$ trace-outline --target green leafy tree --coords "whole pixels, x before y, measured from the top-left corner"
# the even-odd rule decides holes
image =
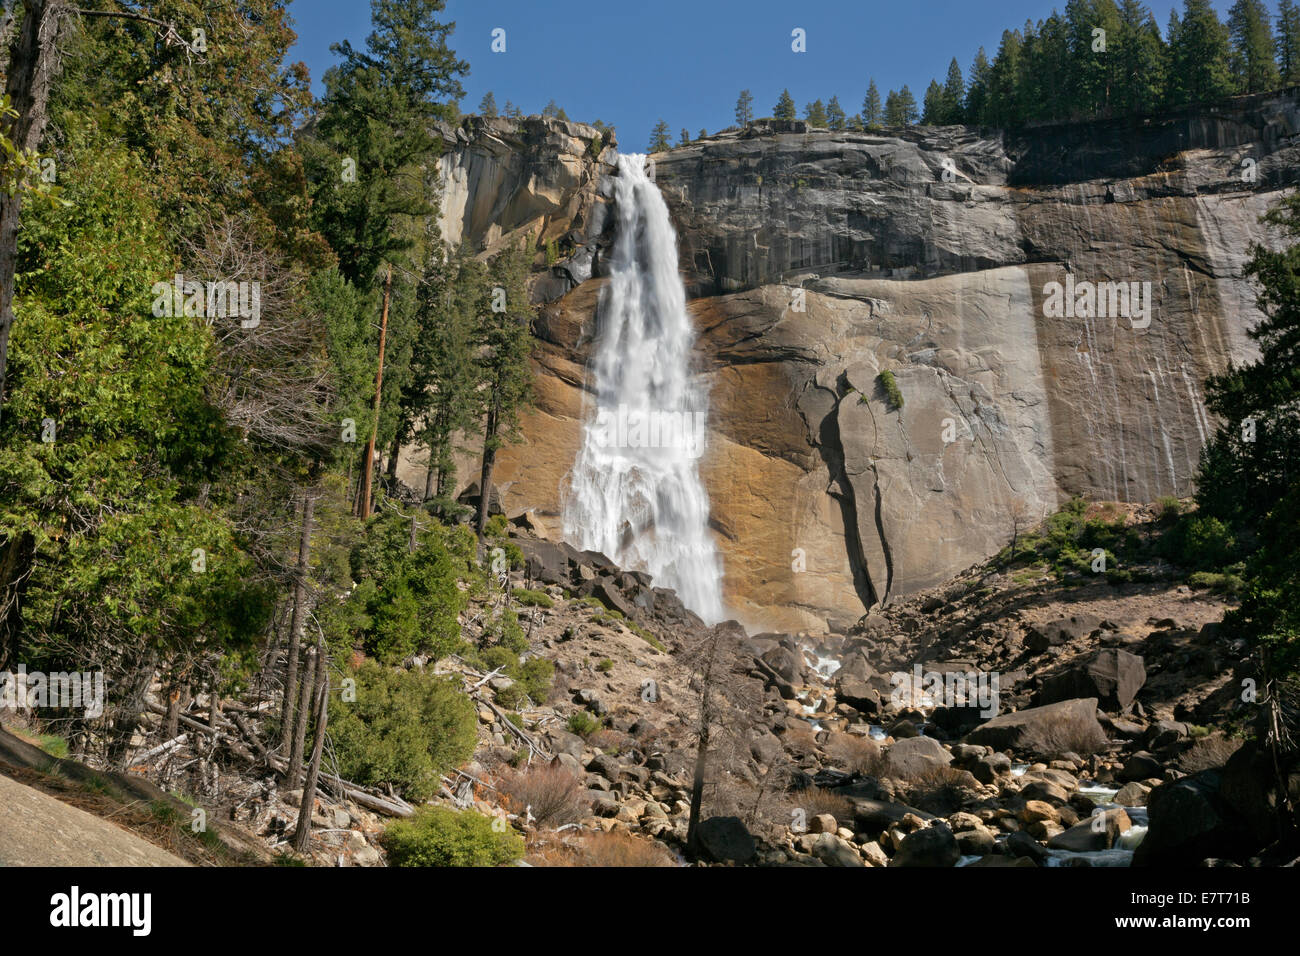
[[[679,132],[679,146],[685,146],[690,144],[691,140],[689,132],[686,128],[682,128]]]
[[[793,120],[797,118],[796,107],[793,99],[787,89],[782,92],[773,111],[773,115],[776,119],[785,120]]]
[[[492,91],[488,91],[484,95],[479,105],[478,111],[480,115],[489,118],[494,118],[498,116],[498,111],[494,95]]]
[[[349,780],[371,786],[394,786],[409,800],[424,801],[439,791],[442,774],[465,762],[472,755],[476,739],[475,707],[460,687],[460,679],[437,676],[427,671],[390,669],[369,660],[349,675],[356,681],[354,701],[331,702],[330,733],[337,754],[340,773]]]
[[[737,125],[743,127],[753,120],[753,97],[750,90],[746,89],[740,92],[735,109],[735,118]]]
[[[1270,21],[1269,11],[1261,0],[1237,0],[1230,9],[1227,24],[1231,44],[1230,67],[1237,91],[1249,93],[1260,92],[1276,88],[1279,81],[1277,62],[1277,46]]]
[[[805,119],[810,126],[821,128],[827,127],[827,116],[824,103],[819,99],[811,103],[805,105]]]
[[[1018,125],[1022,120],[1021,105],[1017,80],[1020,69],[1022,38],[1018,31],[1006,30],[1003,34],[999,50],[993,61],[990,73],[987,107],[988,121],[994,126],[1007,127]]]
[[[1118,112],[1131,115],[1151,113],[1158,109],[1163,98],[1167,75],[1168,52],[1152,12],[1139,0],[1121,0],[1119,7],[1119,29],[1113,43],[1113,54],[1116,66],[1115,87],[1112,100]]]

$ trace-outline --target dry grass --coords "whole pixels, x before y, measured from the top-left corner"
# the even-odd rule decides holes
[[[578,777],[558,764],[534,765],[526,771],[504,771],[496,781],[496,787],[505,797],[512,812],[522,815],[529,812],[538,828],[554,828],[579,821],[588,815],[584,784]]]
[[[673,867],[679,865],[670,851],[652,839],[635,835],[624,830],[616,830],[608,832],[594,832],[566,836],[562,839],[535,840],[526,861],[534,866],[545,867]]]
[[[883,777],[887,762],[878,743],[869,737],[849,736],[839,736],[827,748],[828,757],[844,770],[874,777]]]
[[[1069,752],[1084,756],[1100,751],[1107,743],[1106,737],[1096,720],[1077,716],[1056,718],[1045,727],[1035,726],[1022,736],[1016,749],[1032,751],[1037,754],[1050,757]]]
[[[846,798],[814,786],[792,793],[791,796],[794,806],[804,811],[809,819],[817,815],[832,814],[840,825],[852,827],[854,819],[853,804]]]
[[[1177,767],[1184,772],[1190,774],[1209,769],[1217,769],[1223,767],[1231,756],[1242,746],[1243,741],[1218,734],[1213,734],[1195,740],[1191,747],[1182,753],[1177,760]]]

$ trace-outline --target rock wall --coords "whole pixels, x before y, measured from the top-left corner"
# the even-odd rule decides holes
[[[809,130],[800,122],[750,126],[655,156],[655,173],[678,227],[682,268],[700,334],[699,367],[711,388],[710,444],[702,463],[726,574],[726,597],[735,616],[750,627],[786,630],[839,628],[871,605],[933,585],[1002,548],[1013,533],[1074,494],[1129,502],[1190,493],[1198,457],[1212,426],[1202,403],[1204,378],[1254,354],[1246,330],[1260,318],[1240,269],[1253,242],[1270,241],[1257,219],[1300,175],[1300,105],[1292,94],[1245,98],[1211,111],[1009,132],[953,127],[861,132]],[[610,169],[586,154],[584,135],[544,124],[540,150],[520,156],[506,135],[474,135],[443,160],[449,215],[486,245],[531,223],[549,235],[565,235],[567,260],[540,274],[537,297],[551,300],[538,323],[537,405],[524,419],[525,444],[506,451],[497,469],[508,511],[532,510],[539,526],[558,533],[564,478],[580,441],[585,360],[599,298],[604,217],[596,180]],[[1054,316],[1047,284],[1074,282],[1150,283],[1149,315]],[[894,408],[878,379],[884,369],[894,374],[904,405]]]

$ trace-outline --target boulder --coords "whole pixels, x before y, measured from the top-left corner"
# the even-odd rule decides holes
[[[819,833],[812,840],[810,849],[813,856],[828,866],[836,867],[861,868],[865,866],[857,851],[831,831]]]
[[[944,823],[937,823],[932,826],[914,831],[903,839],[890,863],[890,867],[954,867],[962,854],[953,832]]]
[[[911,779],[922,775],[931,769],[949,766],[952,759],[951,754],[933,738],[918,736],[896,741],[887,752],[887,776],[902,779]]]
[[[1043,865],[1049,857],[1047,850],[1027,834],[1021,831],[1015,831],[1008,836],[1004,844],[1005,853],[1009,856],[1030,858],[1035,864]]]
[[[1109,849],[1114,846],[1119,836],[1131,827],[1131,820],[1122,808],[1097,812],[1091,817],[1050,838],[1047,842],[1048,848],[1078,852],[1085,852]]]
[[[697,826],[696,835],[700,849],[708,859],[718,863],[751,864],[757,857],[756,841],[739,818],[731,816],[709,817]]]
[[[1072,699],[1095,697],[1103,709],[1119,712],[1127,711],[1147,678],[1143,658],[1120,649],[1105,649],[1084,665],[1070,668],[1059,674],[1046,678],[1036,699],[1039,704],[1049,704]]]
[[[1139,781],[1161,776],[1163,769],[1162,763],[1152,755],[1144,751],[1140,751],[1129,756],[1118,774],[1119,781]]]
[[[966,736],[966,742],[986,745],[996,750],[1031,748],[1036,750],[1050,750],[1042,744],[1068,729],[1071,735],[1093,734],[1099,740],[1104,740],[1104,734],[1097,720],[1097,698],[1085,698],[1059,702],[998,715],[975,729]]]
[[[1208,770],[1155,787],[1147,798],[1148,832],[1135,852],[1133,866],[1194,866],[1211,857],[1242,859],[1256,846],[1244,822],[1237,817],[1220,793],[1222,777],[1218,770]]]
[[[888,828],[901,822],[907,814],[914,814],[923,820],[933,819],[932,815],[906,805],[873,799],[852,799],[854,818],[854,831],[875,835]]]
[[[1101,619],[1095,615],[1079,614],[1057,619],[1042,625],[1031,628],[1026,636],[1026,646],[1035,653],[1042,653],[1050,648],[1076,642],[1088,637],[1100,627]]]

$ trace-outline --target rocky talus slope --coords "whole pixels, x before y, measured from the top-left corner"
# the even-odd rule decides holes
[[[960,127],[899,129],[868,133],[809,130],[802,122],[754,124],[654,156],[655,172],[679,233],[681,267],[700,335],[698,363],[711,388],[710,444],[702,463],[732,614],[754,629],[842,631],[868,607],[936,585],[999,549],[1011,535],[1012,515],[1038,519],[1070,495],[1138,503],[1187,493],[1211,424],[1203,407],[1203,379],[1252,353],[1246,330],[1259,316],[1240,270],[1253,242],[1269,240],[1257,219],[1300,174],[1300,109],[1294,92],[1159,117],[1003,132]],[[554,240],[560,259],[549,265],[539,251],[537,296],[550,302],[537,328],[536,407],[524,418],[525,445],[505,450],[497,470],[504,506],[511,515],[532,509],[539,525],[558,534],[564,483],[580,443],[587,359],[611,236],[601,179],[610,175],[611,140],[580,124],[470,120],[447,136],[445,234],[495,249],[505,236],[534,236],[539,250]],[[1048,283],[1150,282],[1149,317],[1050,316]],[[892,370],[905,404],[894,408],[877,378]],[[422,481],[422,461],[409,455],[400,472],[415,487]]]

